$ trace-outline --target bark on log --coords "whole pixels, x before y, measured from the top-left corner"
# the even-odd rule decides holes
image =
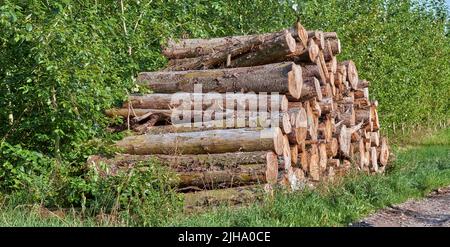
[[[322,68],[319,64],[305,64],[307,65],[302,65],[302,72],[303,80],[307,80],[308,78],[315,77],[319,79],[322,83],[322,84],[326,82],[326,78]]]
[[[143,135],[126,137],[120,141],[116,142],[116,146],[121,149],[124,153],[135,154],[194,154],[217,153],[221,153],[243,151],[245,152],[271,150],[280,155],[283,154],[283,135],[280,128],[271,128],[273,129],[253,130],[241,129],[219,130],[214,130],[199,132],[173,133],[158,135]]]
[[[177,108],[181,110],[205,110],[209,108],[216,109],[228,109],[252,111],[271,111],[273,106],[275,111],[287,112],[288,108],[288,98],[284,95],[260,95],[240,93],[227,93],[223,94],[213,93],[185,93],[175,98],[173,94],[164,94],[154,93],[156,94],[136,95],[132,95],[128,96],[128,100],[123,104],[122,108],[127,108],[130,106],[135,109],[137,108],[150,109],[172,109]]]
[[[184,210],[188,212],[198,211],[203,209],[206,207],[225,205],[231,206],[236,205],[240,205],[254,202],[262,199],[266,193],[264,189],[264,185],[256,185],[254,186],[245,186],[241,187],[224,189],[214,190],[206,190],[193,193],[188,193],[184,194]]]
[[[246,53],[253,54],[260,52],[268,52],[271,54],[266,54],[272,56],[277,52],[280,54],[275,54],[278,58],[284,54],[279,52],[294,52],[296,45],[295,40],[287,30],[286,30],[268,35],[257,35],[248,40],[244,40],[243,42],[219,51],[201,56],[192,58],[176,59],[170,61],[169,66],[164,70],[171,71],[190,70],[214,68],[221,64],[225,64],[230,58],[234,58]],[[249,64],[251,66],[257,64]],[[258,63],[258,60],[254,61]]]
[[[223,51],[228,51],[235,47],[239,46],[244,43],[249,43],[249,41],[258,38],[262,40],[268,40],[273,39],[273,37],[279,36],[284,30],[283,31],[271,33],[251,35],[235,36],[223,37],[207,39],[182,39],[177,42],[173,40],[169,40],[168,44],[163,48],[162,53],[166,58],[172,59],[189,58],[212,54]],[[305,46],[306,46],[308,38],[307,33],[303,26],[298,22],[288,29],[292,36],[294,38]],[[247,49],[251,50],[252,46]]]
[[[165,72],[148,72],[140,73],[138,77],[138,82],[147,86],[157,93],[195,92],[195,84],[201,84],[200,88],[203,93],[212,92],[222,93],[231,92],[253,92],[257,93],[264,92],[277,92],[280,94],[289,94],[291,97],[299,99],[302,86],[302,74],[301,67],[291,62],[287,62],[253,67],[238,68],[211,70],[189,71]]]
[[[177,187],[179,191],[184,191],[209,189],[213,189],[235,187],[256,184],[261,184],[266,182],[266,178],[265,174],[266,168],[266,164],[258,164],[254,165],[240,166],[239,167],[227,170],[213,171],[208,171],[196,172],[198,171],[181,172],[177,173],[179,180]]]
[[[287,30],[286,32],[272,40],[263,43],[253,52],[248,53],[231,60],[229,67],[245,67],[254,66],[272,63],[279,61],[281,57],[282,58],[292,54],[296,51],[296,44],[295,40]],[[305,48],[302,44],[302,51]]]
[[[272,153],[265,151],[258,151],[254,152],[239,152],[229,153],[209,154],[187,155],[165,155],[163,154],[147,155],[116,154],[113,158],[110,159],[95,155],[88,158],[88,165],[94,165],[97,167],[102,163],[108,165],[110,175],[114,175],[122,167],[132,167],[140,162],[155,162],[159,165],[169,167],[176,171],[195,171],[218,170],[235,168],[240,165],[257,164],[262,164],[268,162],[268,153]]]

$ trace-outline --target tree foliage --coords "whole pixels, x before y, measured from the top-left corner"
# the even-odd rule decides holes
[[[169,38],[192,37],[214,37],[275,31],[290,26],[298,16],[306,28],[337,32],[344,46],[340,59],[353,59],[358,66],[360,77],[371,81],[371,97],[380,101],[380,116],[385,129],[395,124],[428,124],[449,119],[450,97],[450,45],[448,31],[448,14],[444,1],[342,0],[316,0],[304,1],[282,0],[239,0],[235,1],[187,0],[152,1],[148,0],[85,1],[60,0],[50,1],[28,0],[2,0],[0,7],[0,128],[1,147],[0,190],[7,191],[32,190],[33,198],[52,205],[65,203],[82,204],[84,194],[93,194],[85,179],[86,173],[84,163],[88,155],[107,149],[102,145],[118,137],[106,133],[105,128],[112,121],[104,116],[103,110],[121,102],[128,93],[143,90],[133,83],[138,72],[158,70],[167,62],[160,54],[160,47]]]

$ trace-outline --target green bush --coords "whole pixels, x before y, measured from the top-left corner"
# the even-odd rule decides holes
[[[120,103],[128,93],[142,90],[133,82],[138,72],[156,70],[164,66],[167,60],[160,55],[160,47],[169,37],[211,37],[276,31],[291,25],[298,15],[306,28],[338,32],[343,45],[343,53],[338,58],[355,60],[361,77],[372,81],[371,97],[380,101],[380,114],[383,127],[389,129],[395,124],[432,124],[449,118],[450,70],[450,44],[448,34],[448,17],[443,1],[393,1],[326,0],[300,1],[258,0],[218,1],[214,0],[154,1],[57,0],[53,1],[25,0],[3,0],[0,6],[0,131],[1,145],[0,190],[5,193],[33,191],[31,200],[39,200],[48,206],[69,205],[90,205],[92,198],[82,194],[94,190],[88,186],[101,186],[88,180],[84,162],[90,154],[110,152],[108,144],[121,137],[104,131],[113,120],[104,117],[103,110]],[[295,3],[299,11],[292,10]]]

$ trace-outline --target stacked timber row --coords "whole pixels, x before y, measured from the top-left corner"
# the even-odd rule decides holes
[[[113,174],[122,167],[130,167],[137,162],[153,159],[179,173],[180,181],[176,185],[181,192],[186,192],[186,203],[195,205],[212,204],[226,197],[237,204],[256,197],[260,191],[271,191],[275,185],[296,190],[320,181],[332,180],[336,176],[341,175],[352,168],[370,173],[383,172],[388,163],[389,151],[387,139],[380,136],[380,126],[377,111],[378,102],[369,100],[369,82],[360,79],[354,62],[350,60],[339,62],[336,57],[341,51],[340,40],[335,32],[307,31],[298,22],[291,28],[274,33],[207,39],[185,39],[178,41],[169,41],[162,53],[170,60],[164,71],[139,73],[138,82],[155,92],[147,95],[131,95],[121,108],[110,109],[106,113],[112,117],[121,117],[125,119],[125,129],[130,129],[135,133],[115,143],[123,153],[109,159],[96,156],[90,158],[90,163],[96,164],[102,161],[110,165],[109,173]]]

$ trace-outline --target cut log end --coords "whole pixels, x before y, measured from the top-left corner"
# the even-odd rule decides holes
[[[286,43],[288,50],[290,53],[294,53],[296,50],[296,42],[295,40],[290,33],[286,33],[285,35]]]
[[[301,91],[303,84],[302,70],[301,66],[297,65],[294,63],[292,63],[292,69],[288,74],[288,84],[289,94],[296,99],[299,99],[301,95]]]
[[[389,158],[390,153],[388,144],[386,136],[381,139],[381,146],[380,150],[379,159],[381,165],[385,166],[388,164]]]
[[[309,46],[308,47],[308,52],[310,60],[311,61],[316,61],[319,55],[320,51],[319,46],[314,42],[310,42]]]
[[[274,143],[274,149],[275,153],[279,155],[283,155],[284,140],[283,136],[284,137],[282,132],[280,128],[276,127],[273,131],[274,135],[273,137]]]
[[[285,170],[287,170],[292,167],[291,164],[292,164],[291,155],[291,150],[288,138],[287,136],[283,136],[283,154],[284,166]]]
[[[298,40],[302,43],[304,47],[307,47],[308,38],[308,34],[305,28],[299,23],[301,22],[296,22],[295,24],[296,34],[298,38]]]
[[[278,175],[278,161],[277,154],[276,154],[273,152],[268,152],[266,156],[266,161],[267,165],[266,170],[266,180],[268,184],[275,184],[277,183]]]

